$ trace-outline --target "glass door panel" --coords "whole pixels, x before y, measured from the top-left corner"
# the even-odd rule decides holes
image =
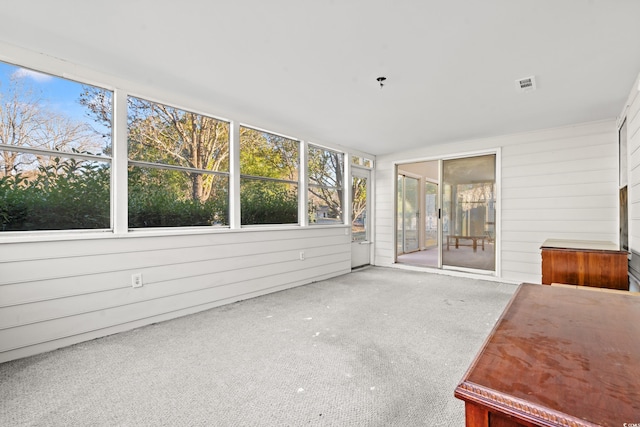
[[[419,233],[418,229],[419,213],[419,179],[404,176],[403,218],[403,252],[406,253],[419,250]]]
[[[458,267],[469,269],[495,271],[495,155],[481,156],[447,160],[443,160],[442,229],[442,260],[443,266]]]
[[[404,177],[401,175],[397,175],[397,189],[396,198],[397,196],[396,205],[397,209],[396,216],[396,254],[399,255],[403,253],[404,243]]]
[[[425,182],[425,228],[424,245],[425,249],[430,249],[438,246],[438,199],[437,195],[438,191],[438,184],[430,182]]]
[[[351,252],[352,256],[352,268],[370,264],[370,246],[369,205],[368,198],[370,193],[369,189],[370,175],[370,171],[353,168],[352,173],[351,202],[351,226],[352,248]]]
[[[353,174],[352,179],[352,190],[351,194],[352,198],[352,217],[351,222],[352,234],[351,232],[352,242],[362,242],[369,241],[367,222],[367,190],[368,178]]]
[[[403,220],[404,228],[404,233],[403,252],[405,253],[417,251],[420,246],[420,243],[418,231],[418,223],[420,215],[419,207],[420,205],[420,180],[406,176],[404,178],[404,216]]]
[[[419,249],[419,202],[419,180],[399,174],[397,188],[397,222],[396,252],[398,255],[416,251]]]

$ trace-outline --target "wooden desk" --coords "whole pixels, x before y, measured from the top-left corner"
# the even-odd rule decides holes
[[[458,249],[460,245],[459,240],[472,240],[471,246],[473,247],[473,252],[477,252],[478,241],[481,241],[481,245],[483,252],[485,249],[485,239],[487,239],[487,236],[474,236],[452,235],[447,235],[447,250],[449,250],[452,239],[455,244],[455,248]]]
[[[619,250],[617,245],[610,242],[571,240],[547,239],[541,247],[542,257],[542,284],[560,283],[625,290],[629,290],[628,273],[628,252]]]
[[[622,293],[592,292],[576,288],[522,284],[517,291],[454,393],[456,397],[465,401],[466,427],[489,426],[611,426],[620,427],[640,422],[640,297]]]

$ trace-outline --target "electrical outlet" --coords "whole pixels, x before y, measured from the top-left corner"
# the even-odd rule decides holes
[[[300,251],[299,255],[299,259],[301,260],[305,260],[305,253],[304,251]]]
[[[136,273],[131,276],[131,284],[133,288],[138,288],[143,286],[142,273]]]

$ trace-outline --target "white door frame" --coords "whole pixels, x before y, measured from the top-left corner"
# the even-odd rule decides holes
[[[397,185],[398,169],[407,164],[436,161],[439,162],[440,170],[438,179],[441,184],[442,180],[442,162],[445,160],[488,155],[495,155],[495,237],[495,271],[489,271],[458,268],[450,269],[442,265],[442,254],[439,255],[439,263],[438,270],[443,271],[457,271],[473,273],[478,273],[482,275],[502,276],[502,264],[501,260],[502,246],[502,207],[501,198],[502,190],[501,186],[502,180],[501,151],[501,147],[494,147],[481,150],[463,152],[459,152],[437,155],[403,159],[393,161],[392,165],[394,173],[390,175],[389,179],[391,188],[393,188],[393,221],[392,244],[394,256],[393,261],[394,265],[399,264],[397,257],[397,198],[398,190]],[[440,251],[444,245],[441,239],[442,233],[442,218],[440,218],[438,231]],[[442,194],[442,186],[443,185],[439,185],[438,198],[441,210]],[[429,266],[424,268],[428,270]]]
[[[351,255],[351,267],[354,268],[371,264],[372,236],[372,195],[371,191],[372,185],[371,170],[363,168],[352,167],[350,175],[350,186],[352,186],[354,176],[355,177],[366,179],[366,205],[364,226],[365,228],[365,240],[355,240],[352,232]],[[350,217],[352,214],[352,202],[353,194],[350,194],[349,207]]]

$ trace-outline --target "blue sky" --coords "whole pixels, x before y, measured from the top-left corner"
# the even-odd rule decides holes
[[[83,84],[59,77],[54,76],[6,63],[0,61],[0,93],[6,90],[10,87],[11,79],[18,79],[22,81],[26,87],[32,90],[37,98],[39,98],[45,102],[46,107],[53,109],[57,114],[66,116],[75,121],[86,123],[103,134],[108,134],[109,130],[86,115],[88,109],[79,103],[79,99],[83,89]],[[110,144],[110,141],[102,140],[102,143]]]
[[[68,80],[5,63],[0,61],[0,90],[4,90],[9,85],[11,77],[21,79],[40,96],[48,101],[49,105],[54,108],[58,112],[78,120],[91,122],[93,121],[85,116],[86,108],[80,105],[78,101],[81,93],[83,85],[79,83]]]

